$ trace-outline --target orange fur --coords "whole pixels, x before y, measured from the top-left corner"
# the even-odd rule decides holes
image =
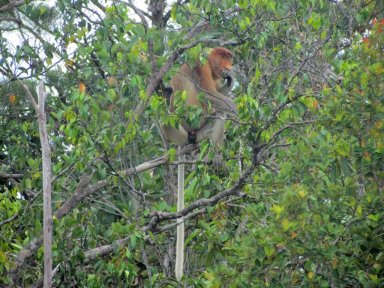
[[[218,89],[221,87],[221,83],[224,79],[223,72],[232,70],[232,62],[233,54],[230,50],[219,47],[211,50],[206,63],[202,66],[199,62],[192,70],[187,64],[183,64],[180,70],[171,80],[171,86],[174,92],[177,91],[187,91],[188,95],[186,103],[189,105],[200,105],[205,109],[205,105],[198,102],[198,95],[200,91],[206,92],[213,95],[207,95],[216,98],[225,98],[225,96],[220,93]],[[175,111],[173,95],[172,94],[171,101],[170,111],[173,112]],[[208,98],[215,104],[215,102]]]

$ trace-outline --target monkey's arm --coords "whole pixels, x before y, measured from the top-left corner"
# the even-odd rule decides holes
[[[228,94],[233,85],[234,79],[232,71],[228,70],[224,70],[226,71],[222,71],[222,79],[225,79],[224,87],[218,87],[217,82],[213,80],[209,73],[205,72],[206,73],[205,78],[200,76],[199,89],[204,92],[207,100],[212,103],[212,105],[217,111],[222,112],[228,115],[232,116],[237,117],[237,110],[236,106],[231,98],[222,93],[223,92]]]
[[[206,97],[212,104],[215,109],[228,115],[236,117],[238,113],[237,108],[235,104],[232,99],[217,92],[213,92],[205,91]]]

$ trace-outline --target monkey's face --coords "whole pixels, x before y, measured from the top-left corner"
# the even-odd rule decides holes
[[[220,56],[222,55],[217,55],[215,58],[214,56],[211,62],[210,61],[213,76],[214,80],[221,79],[226,79],[227,75],[231,75],[232,73],[232,58],[226,57]]]
[[[212,73],[214,80],[222,79],[222,80],[226,79],[224,74],[227,72],[233,71],[232,70],[233,53],[229,50],[221,47],[218,47],[211,50],[208,60]]]
[[[227,58],[222,58],[221,61],[221,66],[222,72],[227,71],[231,71],[232,69],[232,58],[229,58],[225,57]]]

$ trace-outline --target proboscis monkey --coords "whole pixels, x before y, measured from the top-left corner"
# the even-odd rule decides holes
[[[209,55],[207,61],[204,65],[198,63],[192,70],[187,64],[183,64],[180,70],[170,81],[173,92],[170,101],[170,112],[176,112],[175,101],[175,96],[177,91],[186,91],[187,94],[186,105],[195,106],[202,108],[204,112],[197,127],[191,127],[185,120],[176,128],[169,125],[165,125],[160,128],[168,141],[181,146],[191,143],[198,143],[207,138],[211,139],[213,143],[220,144],[224,136],[224,132],[225,118],[237,116],[237,109],[232,99],[227,96],[233,87],[234,79],[232,69],[232,61],[233,55],[230,50],[223,48],[213,48]],[[198,96],[200,92],[204,93],[203,101],[200,101]]]
[[[181,146],[191,143],[198,143],[205,139],[211,139],[213,143],[220,144],[224,137],[224,128],[226,117],[231,116],[237,116],[237,109],[232,99],[227,96],[233,87],[234,81],[232,69],[232,63],[233,55],[230,50],[223,48],[214,48],[210,52],[206,63],[203,65],[198,62],[192,70],[187,64],[183,65],[180,70],[171,80],[171,85],[173,93],[170,99],[170,112],[176,112],[177,102],[175,98],[178,91],[186,91],[187,95],[185,103],[188,106],[196,106],[203,109],[203,114],[199,122],[193,127],[183,120],[178,127],[173,127],[169,125],[160,126],[162,131],[167,140]],[[175,268],[175,276],[179,282],[183,275],[184,249],[184,224],[179,217],[178,221],[181,222],[177,227],[176,259]],[[181,211],[184,207],[184,164],[178,164],[178,180],[177,211]],[[185,160],[185,155],[180,155],[179,160],[181,162]],[[204,96],[202,100],[198,97],[201,92]]]

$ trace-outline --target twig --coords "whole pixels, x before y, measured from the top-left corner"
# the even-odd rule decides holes
[[[23,0],[14,0],[12,1],[7,4],[1,6],[0,9],[0,13],[3,12],[5,12],[13,9],[17,7],[25,4],[25,1]]]
[[[24,174],[20,174],[0,173],[0,178],[5,178],[3,179],[12,178],[20,178],[24,176]]]

